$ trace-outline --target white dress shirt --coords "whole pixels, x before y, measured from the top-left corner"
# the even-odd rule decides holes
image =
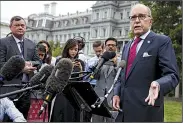
[[[82,50],[80,50],[78,56],[78,58],[84,62],[85,64],[86,66],[86,64],[88,60],[88,59],[84,54]]]
[[[144,40],[150,32],[150,30],[144,34],[140,36],[141,40],[138,44],[136,50],[136,52],[137,54],[142,45],[144,41]],[[131,48],[133,44],[135,39],[137,38],[135,37],[131,45]]]
[[[16,108],[14,104],[9,98],[5,97],[5,98],[0,99],[0,123],[3,119],[5,114],[7,114],[12,121],[15,122],[26,122],[26,121],[22,113]]]
[[[19,50],[20,52],[21,53],[22,53],[20,43],[18,42],[23,42],[23,38],[22,40],[20,40],[13,35],[12,35],[16,42]]]
[[[91,58],[90,58],[87,63],[86,66],[86,71],[90,70],[88,69],[90,68],[97,64],[99,60],[100,59],[96,56],[95,56]]]

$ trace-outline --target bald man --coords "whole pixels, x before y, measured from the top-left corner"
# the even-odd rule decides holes
[[[167,36],[157,34],[151,31],[152,22],[152,18],[151,11],[148,7],[142,4],[137,4],[132,7],[131,11],[130,20],[131,29],[134,35],[133,40],[127,43],[124,47],[123,51],[122,60],[126,60],[127,64],[125,68],[122,70],[121,75],[114,89],[113,104],[114,109],[119,110],[120,108],[124,111],[118,115],[118,121],[129,122],[163,122],[164,118],[164,96],[171,91],[176,87],[179,81],[179,76],[175,53],[173,48],[171,39]]]

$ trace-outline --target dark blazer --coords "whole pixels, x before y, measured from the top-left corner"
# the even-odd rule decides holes
[[[114,95],[120,96],[120,105],[123,110],[123,121],[128,122],[162,122],[164,118],[164,100],[163,96],[168,93],[176,87],[179,81],[179,76],[175,53],[172,44],[171,40],[168,36],[155,34],[154,32],[150,32],[144,41],[134,61],[127,77],[127,79],[125,79],[126,68],[122,71],[121,76],[114,89]],[[145,98],[148,96],[150,85],[152,81],[157,81],[160,85],[160,91],[154,107],[150,106],[145,102]],[[132,41],[126,44],[123,50],[122,59],[126,61],[128,57],[129,51]],[[150,56],[144,58],[143,55],[146,51]]]
[[[5,38],[0,39],[0,69],[12,56],[17,55],[21,55],[20,51],[19,50],[16,42],[14,38],[12,37],[14,36],[10,36]],[[41,60],[40,59],[35,48],[35,43],[34,45],[33,41],[30,40],[26,38],[24,40],[24,57],[25,61],[32,61],[36,63],[39,63],[40,65],[39,64],[38,68],[41,67]],[[20,84],[22,80],[22,74],[21,74],[14,79],[10,81],[4,81],[5,84]],[[0,90],[0,94],[6,93],[9,92],[20,89],[18,88],[12,87],[4,88],[6,87],[1,87]],[[12,96],[11,98],[13,98]]]
[[[96,75],[98,75],[98,77],[94,78],[97,80],[96,85],[94,88],[95,91],[99,97],[104,97],[107,92],[108,92],[112,85],[114,81],[114,79],[116,75],[117,70],[113,62],[109,61],[105,62],[103,66],[102,66],[100,70]],[[113,91],[112,91],[107,98],[107,104],[110,105],[108,106],[112,108],[112,101]]]

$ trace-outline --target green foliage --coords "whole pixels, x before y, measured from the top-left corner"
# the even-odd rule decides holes
[[[130,30],[129,34],[128,32],[128,36],[131,40],[134,36],[134,35],[132,31]]]
[[[179,103],[178,101],[165,100],[164,109],[164,114],[165,114],[164,118],[164,122],[182,122],[182,106],[181,99]]]
[[[53,42],[55,41],[49,41],[50,47],[51,45],[52,52],[52,56],[55,57],[60,56],[62,52],[63,47],[62,49],[61,45],[59,41]]]
[[[50,46],[53,51],[54,48],[54,41],[49,41]]]
[[[155,33],[158,33],[166,35],[170,37],[172,41],[175,52],[180,73],[180,83],[182,83],[182,44],[182,5],[181,1],[152,1],[140,0],[140,3],[142,3],[149,7],[151,9],[152,13],[153,20],[152,29]],[[182,86],[182,84],[179,85]],[[180,91],[182,91],[181,88]]]

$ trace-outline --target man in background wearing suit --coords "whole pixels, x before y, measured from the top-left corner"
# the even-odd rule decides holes
[[[19,55],[23,57],[25,59],[26,63],[22,73],[19,75],[14,79],[10,81],[4,81],[6,85],[7,84],[20,84],[24,83],[24,84],[28,82],[30,78],[30,75],[33,75],[33,71],[40,68],[41,64],[41,60],[40,60],[36,50],[35,48],[35,44],[30,40],[24,37],[24,36],[26,29],[26,25],[25,21],[22,17],[18,16],[15,16],[11,18],[10,22],[10,26],[9,26],[12,33],[12,35],[5,38],[0,39],[0,70],[4,64],[13,56],[15,55]],[[25,93],[23,96],[21,92],[20,94],[8,97],[12,100],[14,100],[14,102],[15,105],[24,116],[26,119],[27,117],[30,105],[30,93]],[[17,90],[19,90],[19,88],[11,87],[1,87],[0,90],[0,94],[1,94],[14,91]],[[37,65],[36,67],[32,67],[35,65]],[[15,99],[19,98],[16,101]]]
[[[108,61],[105,62],[98,73],[96,74],[95,79],[97,80],[94,89],[96,93],[99,97],[104,97],[107,93],[111,87],[117,72],[116,67],[120,60],[119,60],[117,57],[117,56],[112,59]],[[117,52],[117,40],[115,38],[111,37],[107,39],[106,39],[104,43],[105,45],[105,51],[116,52]],[[92,118],[92,122],[115,122],[115,120],[114,119],[101,116],[93,114]],[[112,107],[112,101],[113,91],[112,91],[107,98],[107,103],[105,104],[108,104],[111,112],[113,113],[117,113],[115,112],[117,111],[113,112]]]
[[[179,77],[175,54],[174,50],[172,46],[172,41],[168,36],[156,34],[150,30],[152,25],[152,19],[151,10],[146,6],[142,4],[137,4],[132,7],[130,19],[131,21],[131,28],[134,35],[133,41],[127,43],[124,48],[123,51],[122,59],[126,61],[127,65],[121,73],[121,78],[118,79],[121,80],[117,83],[114,89],[113,106],[117,111],[120,107],[123,111],[123,113],[120,121],[129,122],[163,122],[164,116],[164,100],[163,96],[173,90],[177,85],[179,81]]]

